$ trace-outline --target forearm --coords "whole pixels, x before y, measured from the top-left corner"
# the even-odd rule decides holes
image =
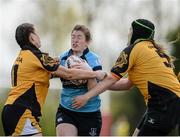
[[[89,90],[96,86],[97,82],[96,78],[92,78],[94,79],[88,79],[88,90]]]
[[[98,83],[95,87],[88,91],[85,95],[88,100],[93,97],[98,95],[102,93],[106,90],[113,84],[118,80],[114,78],[113,77],[108,75],[104,80]]]
[[[76,80],[81,79],[89,79],[96,78],[97,74],[96,76],[96,73],[90,70],[86,70],[76,69],[72,69],[70,70],[68,76],[69,74],[69,79],[71,80],[75,80],[74,79]]]
[[[115,83],[111,86],[108,88],[111,90],[119,91],[120,90],[126,90],[130,89],[133,85],[133,83],[127,78],[123,78],[121,79]]]
[[[54,74],[60,77],[65,79],[72,80],[85,79],[96,78],[97,74],[94,72],[90,70],[73,69],[69,69],[65,67],[61,66],[59,66],[58,70],[54,72]]]

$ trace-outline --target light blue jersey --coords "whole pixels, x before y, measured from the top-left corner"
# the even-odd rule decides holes
[[[76,85],[70,80],[66,80],[61,78],[63,88],[60,97],[60,105],[67,109],[72,110],[70,111],[83,112],[94,112],[99,110],[100,109],[100,105],[101,101],[99,97],[99,96],[94,97],[88,101],[86,105],[79,109],[78,110],[71,107],[72,103],[72,98],[76,96],[85,94],[88,90],[87,87],[87,83],[82,84],[80,85]],[[100,62],[99,61],[99,57],[94,53],[87,48],[88,49],[85,49],[82,56],[80,57],[85,60],[86,60],[89,65],[94,71],[98,70],[102,70],[102,66]],[[61,65],[65,66],[66,61],[68,57],[72,55],[72,51],[70,48],[70,50],[66,52],[60,56],[60,61]]]

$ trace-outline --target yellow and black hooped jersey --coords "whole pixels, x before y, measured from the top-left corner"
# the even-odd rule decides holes
[[[12,83],[12,87],[7,99],[6,104],[20,105],[25,107],[31,110],[36,116],[40,116],[41,114],[41,110],[42,106],[44,103],[48,90],[49,84],[50,72],[53,71],[57,70],[57,69],[59,65],[56,61],[45,53],[43,53],[38,49],[34,46],[30,45],[26,45],[20,52],[12,68],[11,75]]]
[[[150,101],[149,99],[154,100],[161,97],[165,99],[167,97],[168,99],[171,95],[173,96],[180,97],[180,84],[178,80],[176,75],[174,73],[173,68],[171,68],[167,61],[167,60],[163,54],[158,53],[157,49],[154,46],[151,41],[141,41],[133,45],[128,47],[123,50],[111,70],[112,75],[118,78],[119,78],[123,77],[127,72],[129,76],[129,78],[133,83],[136,86],[140,89],[140,91],[144,97],[146,103]]]

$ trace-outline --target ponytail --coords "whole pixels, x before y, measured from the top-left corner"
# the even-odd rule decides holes
[[[152,42],[154,46],[157,50],[157,53],[162,57],[166,58],[168,62],[169,67],[170,67],[174,68],[174,64],[173,63],[175,59],[175,57],[168,55],[165,51],[165,50],[162,45],[158,44],[153,40]]]

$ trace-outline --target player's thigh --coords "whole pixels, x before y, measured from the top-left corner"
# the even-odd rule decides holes
[[[57,136],[77,136],[77,132],[78,132],[76,127],[74,125],[67,123],[62,123],[58,125],[57,124],[56,131]]]
[[[74,117],[75,113],[71,111],[61,107],[59,107],[56,114],[56,134],[59,136],[77,136],[77,131],[78,133],[76,126],[76,122],[75,124]]]

